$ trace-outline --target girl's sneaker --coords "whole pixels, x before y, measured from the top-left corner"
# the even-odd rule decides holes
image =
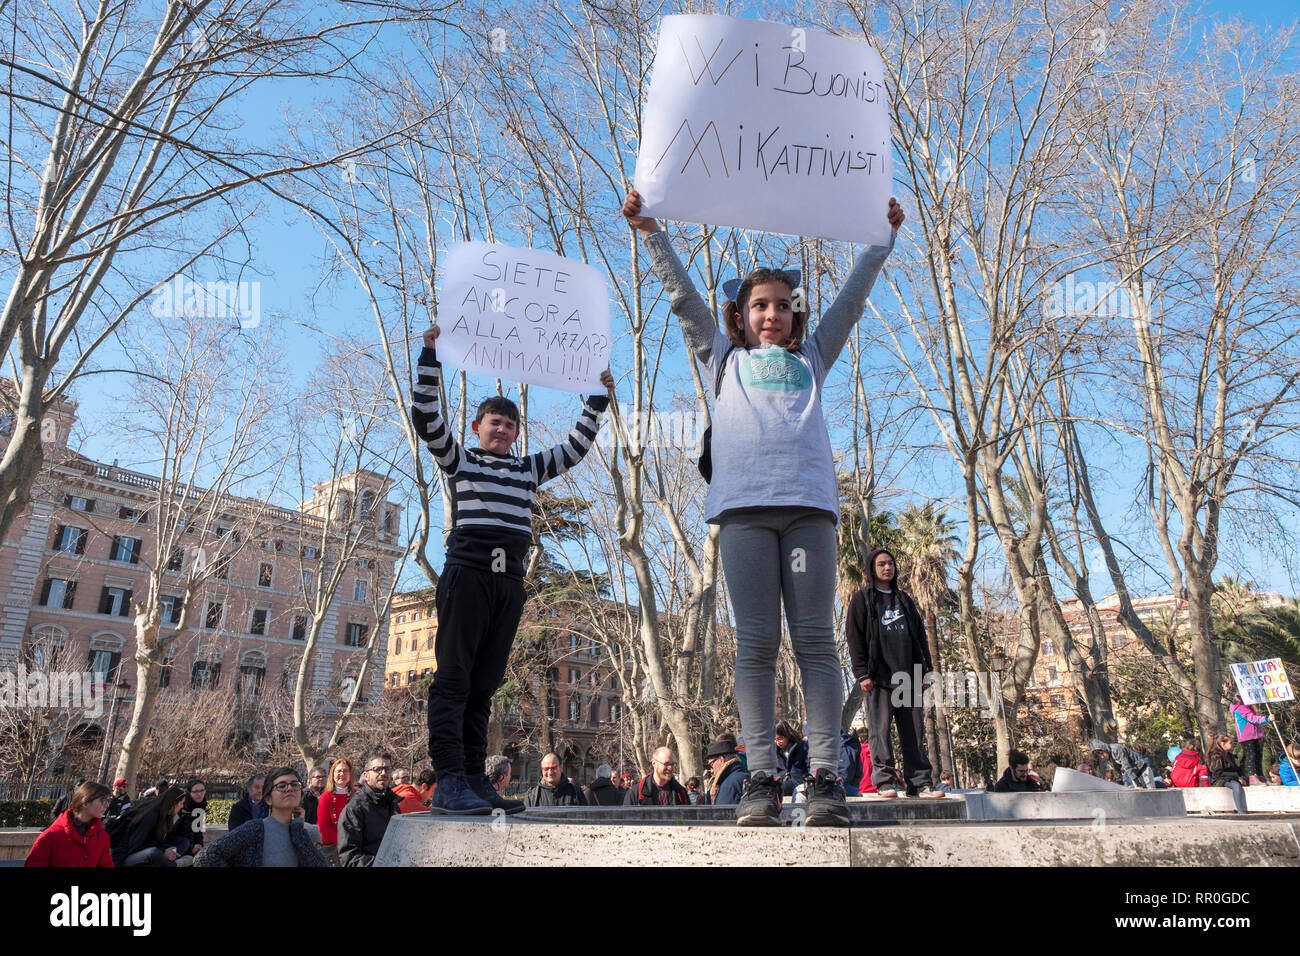
[[[808,789],[806,826],[826,826],[847,827],[851,825],[842,784],[836,775],[827,768],[821,768],[809,779]]]
[[[754,773],[745,783],[736,814],[738,826],[780,826],[781,790],[780,784],[767,773],[760,771]]]

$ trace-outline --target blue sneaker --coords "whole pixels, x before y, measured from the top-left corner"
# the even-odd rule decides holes
[[[489,815],[492,811],[492,805],[476,794],[470,786],[466,775],[462,770],[440,774],[430,808],[431,813],[463,815]]]

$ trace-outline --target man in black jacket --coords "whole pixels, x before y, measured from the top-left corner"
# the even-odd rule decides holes
[[[994,791],[999,793],[1012,792],[1042,792],[1044,788],[1039,783],[1029,772],[1030,768],[1030,761],[1028,756],[1022,752],[1014,749],[1010,751],[1008,768],[994,786]]]
[[[309,774],[307,788],[303,791],[301,806],[303,810],[303,818],[306,823],[316,825],[317,821],[317,811],[320,797],[324,792],[326,784],[326,770],[323,765],[317,767]]]
[[[612,783],[613,769],[609,764],[601,764],[596,769],[596,778],[586,789],[586,801],[589,806],[617,806],[622,804],[624,797],[624,793]]]
[[[233,830],[250,821],[265,819],[270,811],[263,801],[264,775],[256,774],[247,781],[244,795],[231,807],[228,816],[228,830]]]
[[[526,807],[574,806],[584,806],[585,802],[581,790],[564,777],[562,763],[559,757],[552,752],[543,757],[541,764],[542,782],[527,792],[524,803]]]
[[[933,670],[924,624],[911,598],[895,586],[896,564],[890,551],[878,548],[869,554],[867,566],[870,583],[855,593],[850,602],[846,623],[846,635],[855,677],[864,691],[868,718],[869,741],[873,764],[872,781],[880,797],[897,797],[895,759],[890,739],[890,721],[896,722],[902,752],[904,777],[909,789],[922,797],[943,797],[944,793],[933,789],[930,764],[923,749],[923,679]]]
[[[372,865],[392,817],[399,814],[400,798],[391,790],[392,756],[384,751],[374,751],[366,760],[361,787],[348,803],[338,821],[338,843],[340,864],[345,867],[368,867]]]

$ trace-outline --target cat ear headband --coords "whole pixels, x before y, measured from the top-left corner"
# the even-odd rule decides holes
[[[741,278],[734,278],[723,282],[723,290],[728,299],[735,302],[738,290],[743,281]],[[790,283],[792,290],[799,290],[801,283],[801,271],[797,269],[773,270],[784,273],[786,280]]]

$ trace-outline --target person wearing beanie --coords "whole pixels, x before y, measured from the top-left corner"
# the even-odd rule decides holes
[[[274,769],[264,775],[264,803],[268,808],[268,816],[231,831],[205,848],[194,860],[195,867],[327,867],[328,863],[316,846],[304,823],[295,815],[300,806],[304,787],[298,772],[292,767],[285,766]]]
[[[108,808],[103,817],[106,824],[126,812],[132,806],[132,799],[127,788],[127,781],[123,778],[118,778],[113,783],[112,796]]]

